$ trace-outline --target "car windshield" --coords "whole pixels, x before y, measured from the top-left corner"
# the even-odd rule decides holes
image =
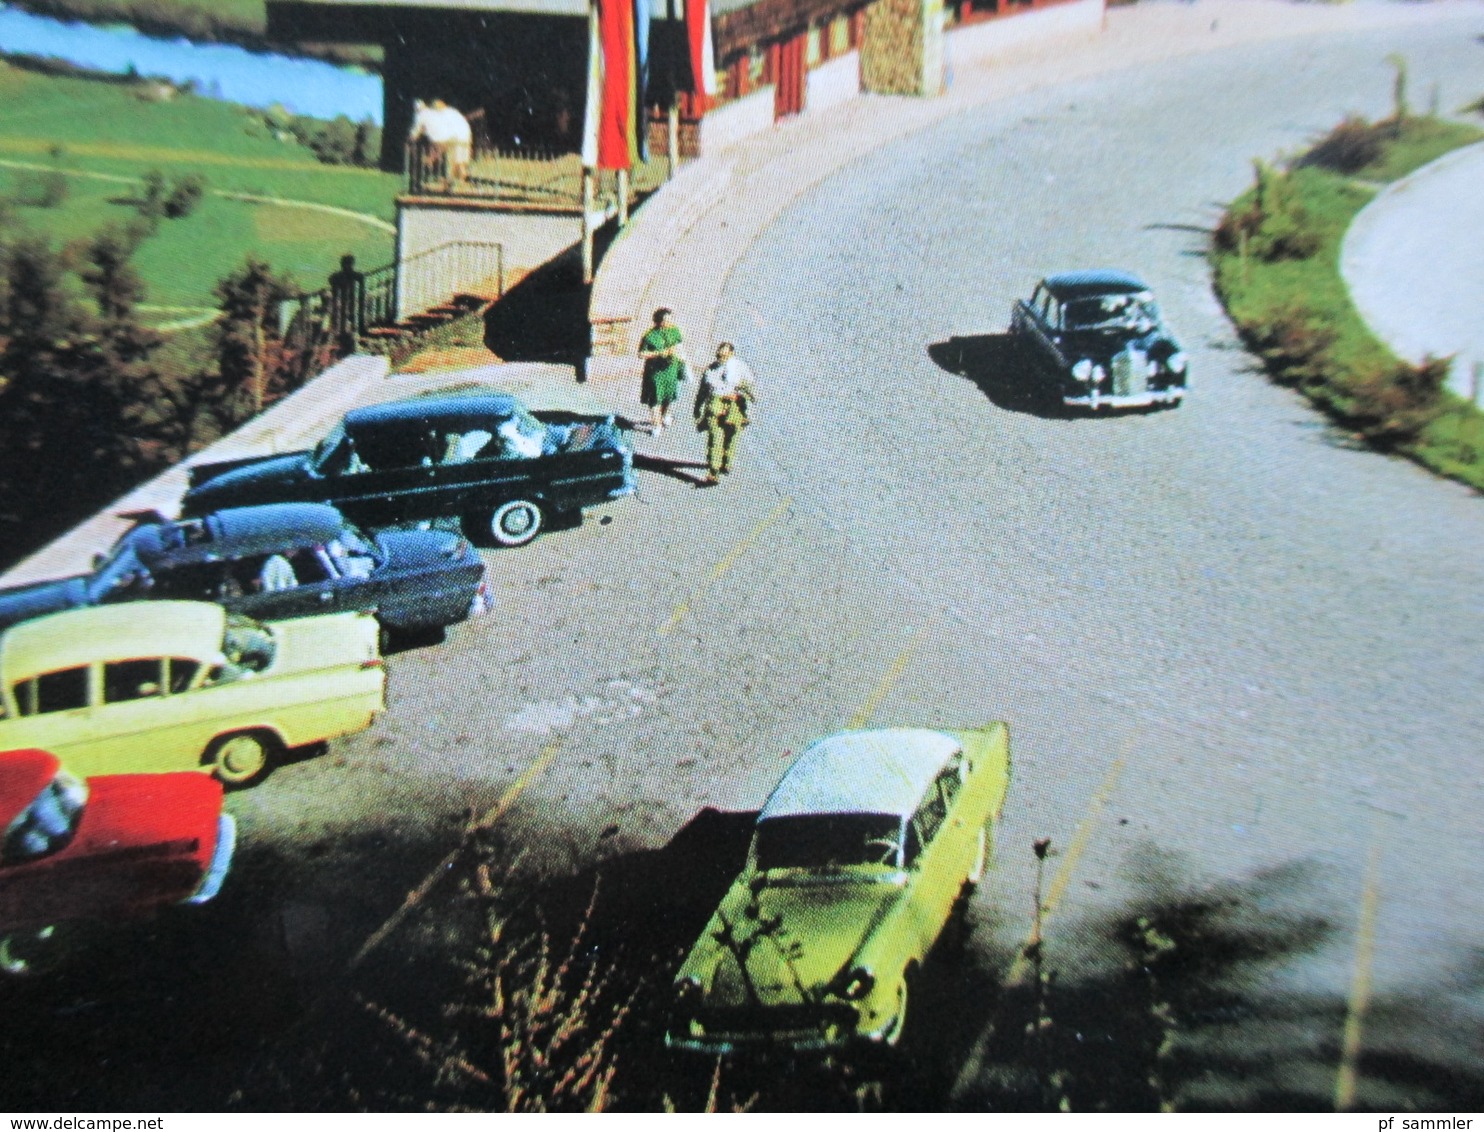
[[[879,814],[816,814],[765,819],[758,824],[755,844],[758,869],[765,871],[775,869],[804,869],[823,870],[862,865],[899,866],[902,840],[902,821],[898,816]]]
[[[41,790],[35,800],[9,824],[0,843],[0,864],[11,864],[38,859],[65,848],[76,832],[88,795],[87,787],[82,781],[65,772],[59,772],[56,777]]]
[[[317,445],[311,457],[311,463],[315,471],[321,474],[332,474],[344,471],[349,453],[349,445],[343,421],[335,426]]]
[[[1068,301],[1064,309],[1064,330],[1113,328],[1133,328],[1152,325],[1158,320],[1158,308],[1148,292],[1112,294]]]
[[[95,603],[122,600],[138,595],[151,584],[150,574],[138,557],[132,539],[126,538],[97,570],[87,584],[91,601]]]

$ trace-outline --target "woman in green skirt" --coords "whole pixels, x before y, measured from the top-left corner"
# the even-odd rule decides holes
[[[677,398],[679,385],[684,381],[686,364],[681,348],[682,336],[673,319],[673,311],[668,308],[659,308],[653,315],[654,326],[645,334],[640,343],[638,353],[644,364],[641,400],[651,411],[651,431],[657,435],[672,422],[671,406]]]

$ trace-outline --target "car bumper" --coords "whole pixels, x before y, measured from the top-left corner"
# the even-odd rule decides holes
[[[1156,404],[1176,404],[1182,400],[1187,390],[1182,385],[1160,390],[1149,390],[1134,394],[1105,394],[1094,391],[1075,395],[1066,395],[1062,398],[1064,405],[1071,407],[1086,407],[1091,409],[1141,407]]]
[[[211,861],[200,884],[194,893],[183,902],[189,904],[200,904],[208,902],[217,895],[229,872],[236,845],[236,831],[234,818],[227,814],[221,814],[219,820],[217,842]]]

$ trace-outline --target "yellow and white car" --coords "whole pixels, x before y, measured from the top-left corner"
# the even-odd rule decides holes
[[[159,601],[72,610],[18,624],[0,635],[0,749],[39,748],[54,752],[74,775],[84,776],[200,770],[210,772],[229,785],[239,786],[260,780],[283,750],[366,729],[383,706],[385,681],[374,615],[350,612],[263,624],[203,602]]]

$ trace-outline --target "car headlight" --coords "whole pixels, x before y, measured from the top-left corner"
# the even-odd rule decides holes
[[[1093,376],[1095,368],[1093,362],[1089,359],[1083,358],[1072,365],[1071,370],[1073,377],[1081,381],[1087,381]]]
[[[847,974],[841,984],[839,992],[840,996],[848,1000],[855,1001],[862,999],[871,992],[875,984],[875,977],[867,970],[857,966]]]
[[[1172,373],[1183,374],[1187,367],[1188,362],[1185,354],[1181,351],[1177,351],[1169,357],[1166,363],[1167,367]]]

